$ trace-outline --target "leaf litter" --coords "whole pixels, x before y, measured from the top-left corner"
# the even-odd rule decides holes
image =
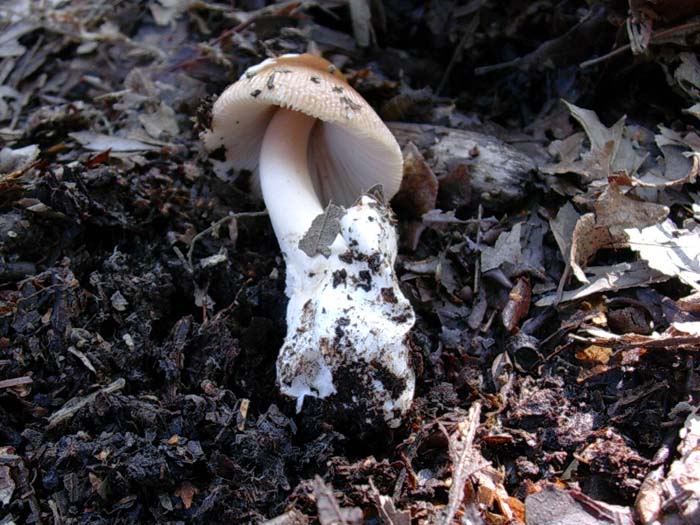
[[[451,2],[240,2],[235,5],[190,1],[82,2],[16,2],[0,11],[0,522],[201,523],[565,524],[691,523],[698,515],[697,437],[700,253],[698,198],[700,68],[695,40],[700,30],[692,2],[608,3]],[[418,316],[411,338],[417,390],[413,409],[401,429],[357,436],[352,423],[329,419],[321,402],[298,413],[276,390],[274,362],[285,332],[284,266],[249,173],[234,173],[202,152],[198,134],[208,126],[210,99],[250,66],[273,54],[319,52],[341,67],[354,87],[380,111],[402,146],[407,167],[404,187],[393,203],[401,236],[398,277]],[[327,209],[306,240],[310,254],[323,253],[333,241],[338,212]]]

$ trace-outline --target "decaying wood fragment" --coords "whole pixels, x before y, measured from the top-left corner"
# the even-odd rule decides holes
[[[487,208],[497,208],[523,199],[536,167],[534,162],[531,158],[500,140],[494,137],[480,133],[424,124],[395,122],[387,124],[403,149],[408,142],[413,142],[424,155],[438,179],[447,175],[454,170],[465,169],[470,173],[472,190],[472,203],[480,202]]]
[[[53,428],[60,423],[71,418],[82,408],[90,404],[101,394],[110,394],[122,389],[126,383],[123,378],[119,378],[108,385],[92,393],[85,396],[71,399],[60,409],[51,415],[48,419],[48,424],[47,429]]]

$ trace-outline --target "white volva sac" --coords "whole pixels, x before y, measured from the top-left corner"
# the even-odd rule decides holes
[[[385,206],[365,195],[359,203],[349,208],[341,221],[340,238],[332,245],[330,258],[319,255],[294,268],[287,267],[287,293],[290,298],[287,313],[288,332],[277,362],[278,378],[282,392],[297,399],[297,409],[301,408],[305,396],[325,397],[339,392],[338,402],[367,410],[380,412],[390,426],[398,426],[402,414],[409,408],[413,397],[415,378],[409,363],[409,350],[406,337],[414,322],[414,311],[399,289],[394,270],[397,247],[395,230]]]
[[[402,175],[402,157],[397,142],[375,112],[330,63],[318,57],[289,55],[266,61],[251,69],[221,95],[213,107],[212,130],[203,137],[209,151],[224,145],[231,167],[256,171],[269,215],[286,263],[288,304],[287,316],[288,332],[277,362],[278,380],[282,392],[296,399],[299,411],[306,396],[332,399],[342,411],[353,413],[370,423],[379,417],[396,427],[413,399],[415,379],[410,363],[407,335],[414,322],[414,312],[400,290],[393,270],[398,244],[390,210],[363,192],[380,183],[388,200],[398,191]],[[308,255],[298,244],[329,201],[349,208],[340,220],[340,233],[330,245],[328,255]]]

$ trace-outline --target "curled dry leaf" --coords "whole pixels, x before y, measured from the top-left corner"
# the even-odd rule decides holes
[[[579,300],[594,294],[631,288],[666,281],[668,277],[656,270],[650,268],[645,261],[638,261],[631,263],[621,263],[609,266],[588,267],[588,283],[576,289],[563,292],[559,302],[565,302]],[[553,305],[557,300],[556,294],[551,294],[538,299],[535,304],[539,307]]]
[[[574,231],[580,215],[571,203],[568,202],[560,208],[556,216],[549,221],[550,227],[564,260],[569,262],[571,258],[571,253]]]
[[[650,42],[653,29],[653,20],[645,10],[639,8],[639,4],[631,3],[630,16],[628,16],[626,23],[628,37],[633,54],[637,55],[644,53],[647,49]]]
[[[612,236],[607,228],[602,225],[596,224],[595,214],[589,213],[580,217],[575,226],[572,236],[572,245],[570,255],[570,263],[574,273],[580,282],[589,282],[584,270],[589,260],[602,248],[611,246],[614,244]]]
[[[510,292],[508,301],[501,314],[501,318],[504,326],[511,333],[516,331],[521,321],[527,314],[529,310],[532,296],[530,282],[527,277],[521,277]]]
[[[611,183],[600,196],[594,205],[595,214],[589,213],[582,216],[578,219],[572,235],[571,262],[572,269],[579,282],[589,282],[584,270],[588,262],[601,248],[620,248],[628,245],[628,234],[624,231],[628,228],[653,225],[664,219],[669,214],[669,209],[665,206],[637,200],[623,193],[617,185]],[[572,215],[570,209],[567,214]]]

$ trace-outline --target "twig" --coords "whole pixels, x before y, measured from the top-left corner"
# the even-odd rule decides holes
[[[481,271],[480,270],[480,264],[481,256],[478,252],[475,262],[474,277],[474,283],[473,292],[475,296],[479,293]],[[477,221],[478,225],[476,237],[476,248],[480,251],[480,246],[482,235],[482,228],[481,224],[483,212],[483,205],[479,203]]]
[[[474,69],[474,74],[477,76],[482,76],[487,74],[493,72],[501,70],[508,69],[515,67],[523,61],[523,57],[519,57],[512,60],[505,62],[498,63],[485,66],[481,66]]]
[[[462,37],[455,48],[450,61],[436,90],[436,95],[440,95],[445,87],[455,65],[461,57],[462,51],[468,40],[474,34],[479,22],[479,14],[476,12],[464,29],[464,32]]]
[[[222,40],[233,34],[241,31],[259,20],[261,17],[273,14],[277,15],[290,13],[302,5],[302,2],[297,0],[293,0],[282,4],[275,4],[263,7],[252,13],[249,13],[250,17],[248,19],[229,29],[224,31],[218,36],[210,41],[208,45],[214,45],[218,43]]]
[[[195,246],[198,241],[206,235],[217,229],[229,221],[232,220],[245,217],[257,217],[267,215],[267,211],[232,213],[213,223],[207,228],[203,230],[194,236],[190,244],[187,254],[187,260],[190,269],[194,269],[193,260],[193,255]]]
[[[623,54],[631,48],[631,44],[627,44],[615,49],[608,53],[602,56],[582,62],[579,66],[582,69],[584,69],[605,61],[619,55]]]
[[[659,41],[661,41],[668,37],[676,35],[676,33],[691,33],[694,31],[700,30],[700,22],[693,22],[662,30],[653,33],[650,39],[649,45],[664,43]],[[631,49],[631,44],[626,44],[618,48],[617,48],[602,56],[582,62],[579,66],[582,69],[587,68],[608,60],[626,52]]]
[[[554,302],[555,307],[561,302],[564,290],[565,285],[571,272],[571,262],[567,260],[564,271],[560,279],[557,289],[556,294],[556,298]]]
[[[98,395],[105,395],[113,393],[125,387],[125,381],[123,378],[119,378],[110,384],[94,392],[83,397],[73,398],[66,402],[63,407],[50,416],[49,415],[47,430],[50,430],[62,422],[71,418],[82,408],[94,402]]]
[[[232,302],[224,308],[217,312],[213,320],[217,320],[227,314],[230,310],[239,305],[238,301],[241,295],[248,285],[249,285],[253,282],[253,278],[248,278],[240,287],[235,296]]]
[[[442,524],[447,525],[451,524],[461,505],[465,494],[464,486],[471,475],[488,465],[480,456],[476,455],[473,443],[480,420],[481,406],[480,402],[474,402],[471,407],[465,420],[459,423],[455,435],[450,435],[444,427],[440,425],[441,429],[448,439],[450,456],[453,464],[452,482],[449,494],[449,503]]]
[[[27,384],[31,384],[33,381],[31,377],[27,376],[21,376],[23,377],[18,377],[4,380],[0,381],[0,389],[10,388],[21,385]]]
[[[569,56],[572,50],[580,48],[582,42],[590,41],[590,37],[598,33],[603,26],[608,26],[606,11],[602,5],[591,9],[588,16],[575,25],[562,35],[544,42],[533,51],[525,55],[506,62],[475,68],[474,73],[478,76],[505,69],[518,68],[528,68],[534,65],[546,63],[549,59],[555,62],[563,57]]]

